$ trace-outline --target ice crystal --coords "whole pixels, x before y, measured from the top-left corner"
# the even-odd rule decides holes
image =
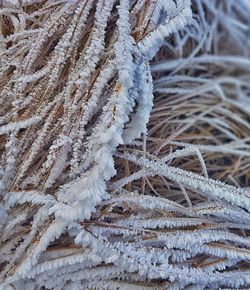
[[[250,91],[249,28],[250,3],[246,0],[92,0],[24,1],[3,1],[0,11],[0,190],[0,241],[0,289],[218,289],[222,287],[240,288],[250,286],[250,250],[249,133]]]

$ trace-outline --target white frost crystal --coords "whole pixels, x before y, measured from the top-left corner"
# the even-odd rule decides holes
[[[3,1],[0,10],[0,268],[0,289],[218,289],[250,287],[250,247],[249,134],[250,72],[249,47],[250,3],[246,0],[119,0],[27,1]]]

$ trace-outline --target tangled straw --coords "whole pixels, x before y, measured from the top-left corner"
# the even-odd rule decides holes
[[[0,47],[0,145],[1,235],[0,260],[2,289],[79,289],[189,289],[217,289],[221,287],[240,288],[250,286],[250,241],[248,236],[250,228],[249,160],[250,156],[250,95],[249,22],[250,4],[246,1],[195,0],[191,3],[187,0],[134,0],[87,0],[59,1],[39,1],[5,2],[0,11],[1,42]]]

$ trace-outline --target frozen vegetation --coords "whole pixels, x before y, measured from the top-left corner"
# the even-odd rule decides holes
[[[250,0],[48,0],[3,0],[0,9],[0,277],[0,290],[74,289],[136,289],[249,289],[250,285],[250,37]]]

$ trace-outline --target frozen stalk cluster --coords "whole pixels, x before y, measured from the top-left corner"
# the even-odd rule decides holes
[[[246,0],[149,0],[36,0],[4,1],[0,9],[0,269],[0,289],[202,289],[237,288],[250,287],[250,194],[249,190],[250,132],[250,56],[249,51],[250,3]]]

